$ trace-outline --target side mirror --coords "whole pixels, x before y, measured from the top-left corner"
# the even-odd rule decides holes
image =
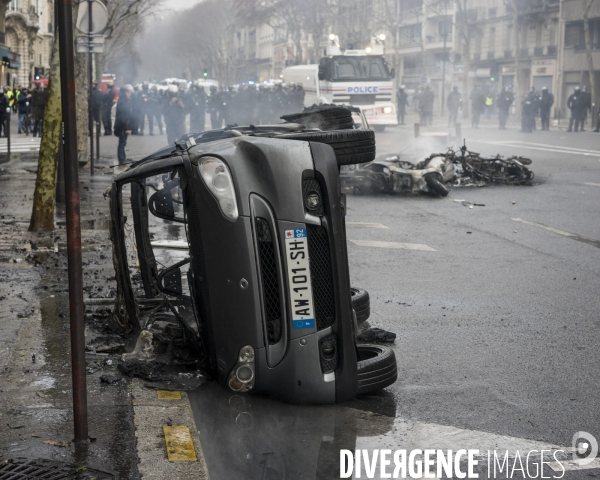
[[[318,78],[320,81],[325,80],[326,76],[324,67],[320,65],[318,71]]]
[[[395,68],[392,68],[390,72],[390,74],[392,79],[395,78],[396,74]]]

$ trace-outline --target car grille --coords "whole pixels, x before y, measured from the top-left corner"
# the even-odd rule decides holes
[[[318,330],[322,330],[333,325],[335,318],[335,309],[333,289],[333,284],[329,244],[327,233],[323,227],[308,224],[307,229],[308,245],[310,262],[311,276],[316,322]]]
[[[270,345],[278,343],[281,338],[282,328],[280,295],[280,291],[277,271],[276,254],[276,247],[273,240],[273,234],[268,221],[258,216],[255,220],[258,249],[262,282],[262,289],[265,319],[266,320],[268,340]]]

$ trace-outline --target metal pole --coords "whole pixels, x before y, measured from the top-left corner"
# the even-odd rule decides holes
[[[101,126],[100,122],[96,122],[96,158],[99,162],[100,158],[100,134]]]
[[[65,205],[65,183],[64,166],[64,162],[63,147],[62,142],[59,142],[58,160],[57,175],[57,180],[55,200],[57,204]]]
[[[444,115],[445,91],[445,80],[446,64],[447,28],[448,24],[447,19],[447,1],[449,0],[444,0],[444,21],[443,52],[442,77],[442,88],[441,111],[442,118]]]
[[[57,0],[58,31],[61,75],[61,89],[62,121],[61,130],[64,155],[67,243],[71,347],[74,430],[76,442],[88,441],[87,395],[86,388],[84,318],[81,236],[80,221],[80,205],[77,152],[74,56],[73,37],[72,4],[71,0]]]
[[[88,114],[89,118],[88,122],[90,141],[90,175],[94,176],[94,148],[93,119],[92,94],[92,86],[93,74],[92,67],[93,55],[92,32],[93,28],[92,11],[93,0],[88,0],[88,41],[89,45],[88,60]]]
[[[7,150],[8,160],[12,159],[11,158],[11,108],[9,107],[7,114],[6,126],[7,144]],[[14,96],[14,89],[13,91],[13,98]]]

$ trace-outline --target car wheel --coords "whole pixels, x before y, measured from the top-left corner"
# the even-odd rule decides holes
[[[388,347],[376,345],[365,344],[363,345],[357,345],[358,369],[357,367],[358,379],[358,394],[363,394],[375,392],[389,386],[395,382],[398,376],[395,355],[392,349]]]
[[[278,138],[323,143],[330,145],[334,150],[338,165],[346,165],[370,162],[375,158],[376,149],[374,132],[370,130],[339,130],[327,132],[293,133],[280,135],[275,138]]]
[[[305,109],[300,113],[285,115],[280,118],[287,122],[298,123],[307,127],[316,128],[326,131],[353,129],[354,123],[351,112],[349,109],[335,105],[315,105]]]
[[[368,293],[366,290],[356,287],[351,287],[352,307],[356,313],[357,321],[358,325],[360,325],[368,319],[370,315],[370,298]]]
[[[428,187],[431,193],[435,195],[444,197],[448,195],[449,191],[445,185],[437,178],[435,174],[430,174],[425,176],[425,180]]]

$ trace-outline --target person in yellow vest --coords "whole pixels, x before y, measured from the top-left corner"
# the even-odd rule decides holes
[[[13,90],[9,87],[6,87],[6,95],[8,99],[8,104],[11,109],[12,109],[15,102],[15,98]]]
[[[486,96],[485,105],[485,116],[486,120],[489,120],[492,112],[493,106],[493,97],[492,95],[489,91]]]
[[[20,94],[22,90],[22,86],[20,84],[16,89],[12,90],[14,91],[14,100],[12,108],[13,108],[13,113],[16,113],[17,111],[17,102]]]

